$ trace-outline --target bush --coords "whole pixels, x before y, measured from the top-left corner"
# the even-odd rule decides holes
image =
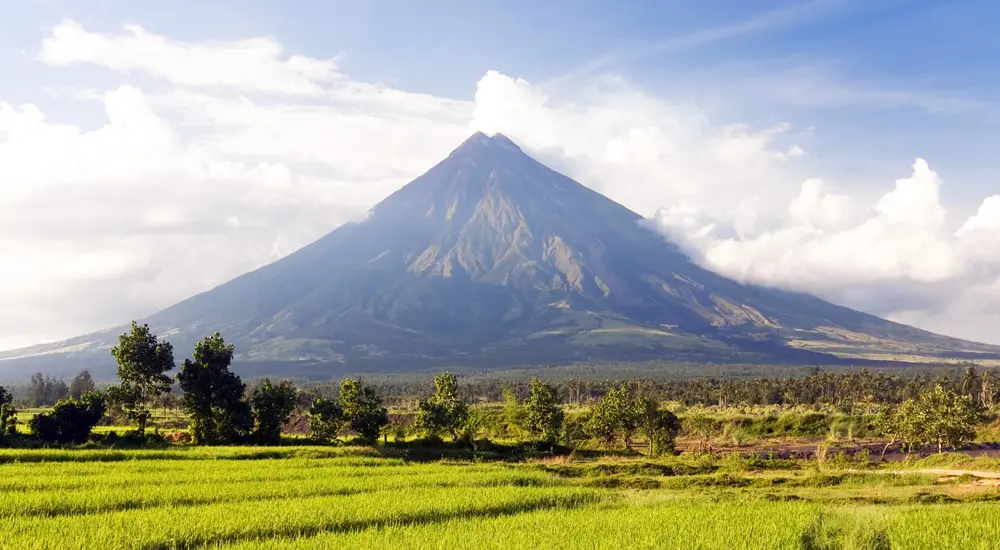
[[[104,414],[105,405],[103,395],[95,392],[87,392],[79,399],[66,399],[59,401],[51,412],[35,415],[29,424],[32,434],[43,441],[49,443],[85,443],[93,430]]]

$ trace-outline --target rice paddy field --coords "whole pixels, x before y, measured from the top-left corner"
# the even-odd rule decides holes
[[[166,450],[0,450],[0,549],[126,549],[513,548],[748,548],[755,549],[808,548],[996,548],[1000,535],[1000,495],[995,485],[969,475],[952,479],[928,474],[872,471],[822,470],[804,462],[719,460],[708,456],[673,457],[657,461],[638,459],[571,460],[566,458],[520,462],[411,461],[386,449],[345,447],[215,448],[179,448]]]

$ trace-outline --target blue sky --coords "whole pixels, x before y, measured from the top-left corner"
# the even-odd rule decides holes
[[[0,190],[0,241],[15,269],[0,270],[0,348],[75,335],[143,315],[286,254],[356,215],[425,170],[474,129],[502,130],[543,161],[655,220],[669,238],[683,242],[697,261],[733,277],[818,293],[831,300],[949,334],[996,340],[983,326],[1000,319],[1000,260],[982,252],[994,245],[992,197],[1000,192],[1000,69],[1000,3],[968,0],[945,2],[888,0],[653,2],[263,1],[2,0],[0,109],[0,181],[15,182]],[[158,196],[156,204],[128,203],[131,217],[108,227],[106,205],[140,201],[142,196]],[[192,206],[184,190],[208,190],[213,208]],[[34,282],[42,272],[60,289],[58,297]],[[68,204],[49,219],[38,209],[62,200]],[[214,268],[189,275],[210,257]],[[234,201],[231,189],[250,190]],[[854,261],[867,250],[871,260]]]
[[[38,98],[41,87],[61,85],[79,75],[40,67],[29,58],[48,27],[70,17],[95,31],[113,31],[130,22],[181,41],[232,40],[253,36],[276,36],[287,50],[319,57],[342,56],[342,65],[353,77],[406,90],[469,100],[475,91],[472,84],[489,68],[540,84],[569,74],[579,78],[606,71],[624,76],[648,90],[711,104],[724,115],[784,120],[824,129],[816,139],[830,151],[831,169],[850,172],[850,167],[838,167],[840,155],[849,155],[857,165],[872,148],[898,159],[935,152],[937,166],[954,175],[947,193],[961,200],[972,200],[978,191],[962,180],[975,180],[994,172],[995,129],[1000,125],[1000,77],[995,62],[1000,56],[1000,4],[978,0],[944,2],[888,0],[865,2],[856,0],[671,2],[523,1],[488,3],[449,1],[315,1],[283,2],[221,0],[209,3],[186,0],[170,2],[11,0],[0,23],[0,59],[14,77],[2,87],[7,102],[32,101],[59,110],[59,103]],[[837,89],[830,97],[802,95],[790,102],[780,88],[805,81]]]

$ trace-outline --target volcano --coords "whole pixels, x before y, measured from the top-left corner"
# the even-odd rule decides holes
[[[174,343],[181,357],[201,338],[218,330],[236,346],[238,363],[269,374],[289,374],[306,364],[316,373],[374,370],[404,370],[437,366],[505,366],[603,360],[663,360],[766,362],[813,362],[847,357],[881,359],[996,356],[995,347],[936,335],[843,307],[803,294],[741,284],[695,265],[680,249],[646,227],[641,216],[534,160],[505,136],[476,133],[434,167],[375,206],[364,221],[346,224],[291,255],[144,319],[153,329]],[[44,358],[48,365],[57,358],[112,368],[108,350],[123,327],[62,342],[0,354],[0,366]]]

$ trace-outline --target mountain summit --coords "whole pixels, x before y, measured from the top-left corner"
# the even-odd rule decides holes
[[[287,257],[153,315],[144,321],[183,351],[216,329],[235,344],[241,363],[264,365],[276,374],[287,362],[315,365],[317,374],[336,367],[348,370],[411,368],[459,364],[489,366],[566,362],[591,359],[652,359],[769,361],[822,359],[818,352],[877,359],[997,354],[997,348],[948,338],[887,321],[802,294],[740,284],[694,265],[677,247],[643,226],[639,215],[534,160],[505,136],[476,133],[430,170],[374,207],[366,220],[341,227]],[[108,350],[120,328],[64,342],[6,354],[7,358],[59,354],[69,358],[109,361]]]

